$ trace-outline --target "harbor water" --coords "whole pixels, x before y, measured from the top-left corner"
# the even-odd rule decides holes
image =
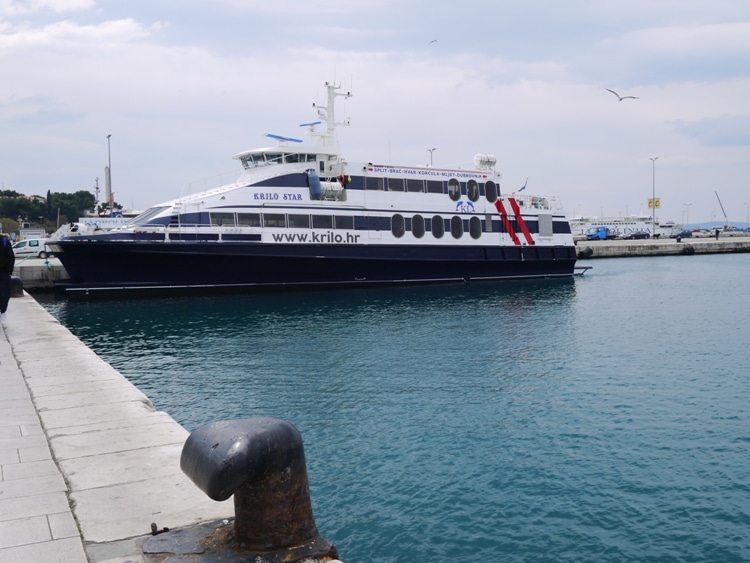
[[[40,295],[38,300],[78,337],[147,394],[155,404],[190,430],[212,421],[263,415],[285,418],[298,427],[304,440],[315,519],[321,534],[336,545],[345,563],[623,561],[656,562],[735,562],[750,561],[750,311],[750,254],[600,259],[584,277],[575,279],[343,291],[75,303]]]

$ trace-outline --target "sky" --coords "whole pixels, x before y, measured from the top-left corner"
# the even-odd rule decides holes
[[[301,137],[299,125],[317,118],[312,102],[325,102],[323,83],[337,82],[353,96],[337,105],[337,118],[350,120],[350,126],[337,129],[339,145],[349,161],[407,165],[428,164],[438,167],[469,167],[475,153],[496,154],[503,192],[515,191],[528,181],[526,193],[558,197],[569,216],[623,216],[649,212],[648,201],[654,192],[661,205],[656,218],[677,223],[725,222],[719,199],[730,222],[745,223],[750,217],[750,3],[745,0],[524,0],[469,0],[437,2],[433,0],[275,0],[0,0],[0,180],[2,187],[28,195],[100,189],[104,199],[104,167],[111,163],[113,198],[127,209],[141,209],[179,196],[240,167],[234,154],[271,144],[265,133]],[[620,101],[606,89],[637,98]]]

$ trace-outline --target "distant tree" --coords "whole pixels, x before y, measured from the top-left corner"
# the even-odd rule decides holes
[[[20,217],[24,220],[33,221],[37,221],[39,216],[46,217],[46,207],[42,202],[35,200],[30,200],[23,196],[21,197],[4,197],[0,199],[0,216],[5,217]]]
[[[93,210],[95,205],[95,198],[92,193],[82,190],[72,193],[52,192],[48,189],[46,201],[42,201],[41,196],[31,196],[37,199],[31,199],[12,190],[2,190],[0,194],[0,217],[12,218],[16,232],[18,228],[18,222],[29,222],[44,225],[47,231],[56,230],[59,218],[62,223],[71,220],[76,220],[87,212]],[[3,223],[4,229],[8,232],[8,227]]]
[[[2,233],[19,233],[19,224],[16,219],[14,219],[7,217],[0,217],[0,223],[2,226]]]
[[[95,196],[86,190],[81,190],[71,194],[67,193],[55,192],[50,194],[48,201],[48,206],[50,210],[50,219],[56,220],[58,211],[62,221],[75,221],[80,217],[84,216],[86,212],[94,209],[95,203]]]

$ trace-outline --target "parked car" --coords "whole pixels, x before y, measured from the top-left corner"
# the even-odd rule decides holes
[[[670,234],[670,238],[689,238],[693,236],[693,235],[692,231],[688,230],[679,230],[681,231],[676,231]]]
[[[40,239],[30,238],[15,242],[12,247],[16,257],[21,258],[34,257],[45,258],[53,254],[47,245],[47,239]]]
[[[619,238],[629,240],[638,239],[646,239],[650,238],[650,234],[645,231],[636,231],[634,232],[626,233]]]

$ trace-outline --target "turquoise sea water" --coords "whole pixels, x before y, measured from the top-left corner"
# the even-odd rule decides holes
[[[61,322],[189,430],[214,420],[266,415],[287,419],[298,427],[304,439],[315,518],[321,534],[336,545],[345,563],[373,562],[516,561],[561,561],[736,562],[750,560],[750,298],[750,255],[688,256],[587,261],[595,269],[577,280],[224,297],[79,303],[39,298]]]

